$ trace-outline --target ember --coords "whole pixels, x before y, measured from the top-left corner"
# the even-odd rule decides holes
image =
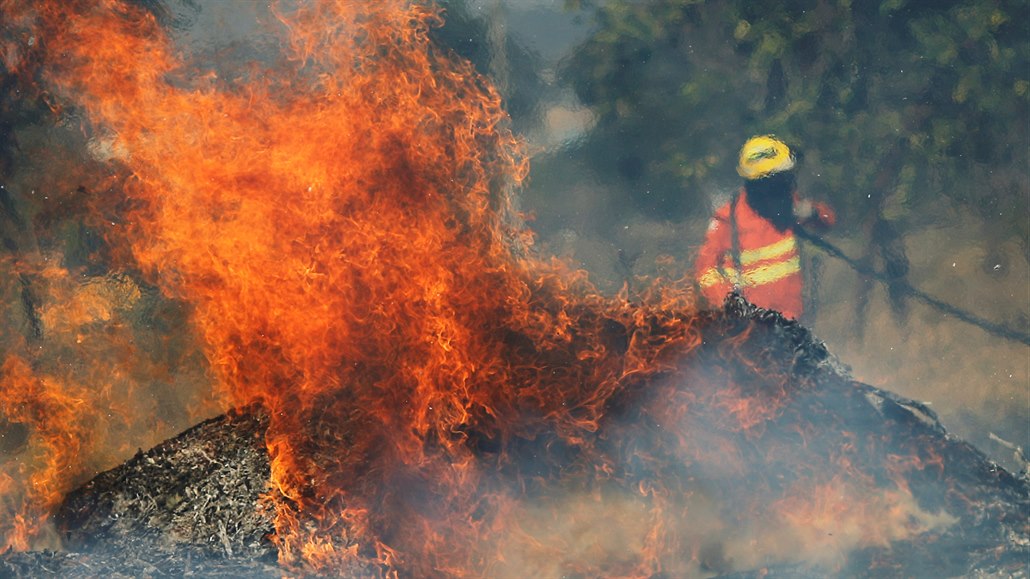
[[[86,575],[106,571],[180,574],[196,568],[205,573],[317,573],[432,576],[549,575],[687,576],[796,565],[826,573],[874,569],[898,574],[1017,570],[1027,556],[1027,486],[963,444],[948,439],[927,409],[849,380],[824,349],[797,325],[733,300],[722,315],[697,313],[689,291],[655,286],[642,301],[603,297],[566,264],[538,258],[511,196],[526,173],[526,158],[492,86],[467,63],[430,43],[428,31],[442,16],[434,7],[391,0],[376,3],[314,2],[274,12],[288,34],[286,63],[230,80],[196,72],[182,59],[150,13],[120,0],[82,2],[5,0],[2,15],[38,42],[44,84],[62,106],[82,107],[96,134],[108,135],[102,156],[129,176],[91,202],[94,216],[118,216],[105,227],[112,261],[191,307],[192,323],[214,371],[222,409],[247,409],[230,420],[209,421],[68,495],[83,424],[94,419],[90,390],[41,375],[24,356],[7,355],[3,367],[6,420],[26,424],[42,458],[3,529],[6,545],[20,551],[34,547],[40,519],[55,508],[68,556],[8,553],[0,563],[14,573],[43,564]],[[109,315],[97,303],[125,303],[140,290],[114,280],[61,311],[47,310],[39,322],[55,330]]]

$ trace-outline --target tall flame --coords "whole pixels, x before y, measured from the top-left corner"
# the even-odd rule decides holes
[[[520,225],[508,191],[526,175],[526,158],[493,89],[470,65],[431,45],[427,30],[441,19],[433,7],[393,0],[374,4],[321,1],[276,13],[287,30],[292,73],[261,71],[246,83],[192,74],[152,16],[128,3],[111,0],[100,2],[39,2],[34,8],[53,87],[86,110],[96,129],[112,134],[132,177],[124,186],[130,208],[111,235],[129,240],[135,261],[166,294],[195,304],[194,318],[228,406],[261,404],[272,417],[267,439],[278,500],[277,536],[282,560],[341,565],[371,561],[389,568],[483,569],[470,545],[501,524],[492,516],[506,508],[505,490],[484,493],[491,472],[520,468],[507,456],[511,441],[556,433],[572,447],[587,447],[606,401],[628,377],[648,369],[665,345],[688,341],[689,324],[650,344],[646,327],[674,320],[644,320],[645,312],[599,299],[580,276],[530,255],[531,235]],[[629,350],[614,351],[606,345],[629,339]],[[9,0],[7,13],[32,11]],[[404,489],[406,496],[383,495],[381,488]]]
[[[676,361],[702,344],[689,290],[656,289],[640,303],[600,296],[581,275],[562,263],[537,258],[510,195],[528,173],[524,147],[511,131],[497,91],[468,64],[430,42],[428,30],[442,21],[439,8],[401,0],[319,0],[273,10],[284,29],[287,62],[230,79],[194,72],[151,14],[124,0],[0,0],[3,17],[30,26],[47,62],[45,82],[65,102],[81,107],[130,176],[117,194],[96,204],[119,204],[108,238],[132,254],[125,267],[137,267],[168,296],[188,302],[225,407],[260,406],[271,417],[266,439],[271,458],[277,546],[282,564],[385,574],[483,576],[527,558],[557,555],[559,520],[597,520],[599,509],[634,519],[621,546],[590,535],[561,572],[631,575],[677,574],[706,556],[686,514],[712,511],[693,481],[747,477],[784,457],[749,457],[737,441],[755,436],[784,410],[791,393],[776,375],[759,389],[734,375],[687,376],[700,386],[691,392],[656,378],[678,373]],[[894,513],[889,525],[904,527],[917,510],[903,487],[865,512],[853,508],[848,497],[876,483],[834,477],[783,492],[762,477],[767,500],[770,525],[796,529],[844,511],[856,530],[842,541],[879,543],[884,535],[864,523]],[[24,362],[9,357],[3,379],[23,382],[30,393],[45,385]],[[741,369],[757,363],[722,353]],[[53,401],[54,412],[66,410],[68,402]],[[782,448],[783,456],[813,451]]]

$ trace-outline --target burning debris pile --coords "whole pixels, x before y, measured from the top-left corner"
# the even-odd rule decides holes
[[[235,414],[208,420],[145,453],[141,452],[121,466],[104,473],[68,495],[55,516],[66,546],[63,552],[11,552],[0,558],[0,575],[33,577],[54,574],[62,577],[137,576],[282,576],[275,566],[274,549],[265,537],[272,531],[272,518],[260,505],[260,496],[267,491],[270,464],[262,442],[267,420],[257,413],[246,415]]]
[[[280,62],[259,63],[231,80],[193,70],[150,13],[127,1],[5,1],[0,3],[10,38],[3,46],[5,68],[38,67],[30,76],[49,97],[87,117],[114,176],[86,202],[107,243],[103,267],[129,281],[82,297],[89,324],[68,324],[56,309],[36,343],[9,348],[1,366],[0,408],[24,431],[42,466],[0,473],[1,538],[9,549],[0,562],[10,573],[269,575],[280,573],[391,576],[705,576],[784,566],[831,574],[956,574],[1018,571],[1027,556],[1027,487],[970,447],[948,438],[925,407],[851,381],[802,327],[733,299],[721,314],[696,312],[688,283],[657,284],[639,296],[604,297],[567,264],[538,257],[511,195],[526,173],[526,157],[490,84],[467,63],[431,43],[428,31],[442,16],[433,6],[397,0],[372,3],[317,1],[273,9],[288,48]],[[164,298],[188,305],[191,327],[203,350],[222,409],[246,409],[199,426],[72,491],[70,480],[86,471],[76,453],[106,388],[70,383],[44,363],[47,345],[64,331],[71,351],[118,313],[115,307],[98,310],[92,296],[134,294],[122,288],[154,287]],[[31,549],[41,521],[54,512],[65,551],[53,554]],[[117,340],[114,359],[132,360],[139,355],[131,339]],[[48,279],[75,279],[49,264]]]
[[[542,559],[512,567],[494,561],[491,575],[550,572],[560,576],[584,569],[617,574],[627,548],[595,537],[565,536],[545,527],[576,528],[602,517],[612,535],[619,529],[642,530],[658,515],[664,537],[678,536],[679,549],[661,554],[658,575],[747,577],[866,576],[1024,577],[1030,546],[1026,516],[1030,503],[1027,482],[997,467],[974,448],[949,436],[925,406],[853,381],[807,330],[774,314],[733,299],[724,312],[703,316],[704,344],[668,371],[613,402],[595,434],[607,457],[605,481],[584,488],[584,465],[572,455],[543,481],[527,484],[520,499],[526,503],[510,513],[521,525],[501,542],[521,543],[526,532],[561,543],[534,545]],[[275,523],[264,497],[269,489],[269,462],[262,443],[268,422],[259,408],[206,422],[100,476],[68,496],[55,516],[69,553],[9,553],[0,560],[0,568],[13,575],[124,576],[279,576],[275,548],[269,538]],[[523,442],[518,461],[553,452],[551,439]],[[350,569],[357,576],[378,576],[386,570],[369,566]],[[343,440],[359,435],[345,422],[335,434]],[[651,537],[631,537],[631,549],[646,545]],[[747,388],[743,396],[723,397],[727,389]],[[659,505],[675,511],[673,515],[655,513]],[[451,570],[435,570],[438,575],[461,574]],[[743,411],[756,414],[741,422]]]

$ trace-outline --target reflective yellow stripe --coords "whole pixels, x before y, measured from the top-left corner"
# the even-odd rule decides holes
[[[700,286],[704,288],[713,286],[721,283],[728,282],[732,279],[736,279],[737,275],[735,271],[731,269],[726,270],[727,274],[733,277],[726,277],[718,269],[713,267],[706,270],[701,276],[699,282]]]
[[[722,271],[713,267],[704,271],[699,280],[699,284],[703,289],[722,283],[735,283],[739,285],[750,287],[771,283],[800,272],[800,258],[796,255],[786,260],[762,265],[746,271],[742,280],[734,268],[727,268]]]
[[[800,272],[800,259],[797,255],[787,260],[760,266],[745,272],[745,279],[748,286],[756,286],[771,283]]]
[[[781,240],[766,246],[755,249],[741,251],[740,256],[741,265],[746,266],[757,262],[779,258],[784,256],[796,250],[795,236],[791,235]]]

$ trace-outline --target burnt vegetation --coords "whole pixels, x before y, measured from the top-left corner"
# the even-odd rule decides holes
[[[702,324],[706,344],[688,356],[677,370],[615,400],[597,436],[617,466],[615,480],[630,489],[646,481],[665,486],[670,495],[703,489],[715,503],[725,526],[745,528],[758,509],[780,499],[792,485],[840,473],[842,459],[851,470],[844,474],[887,494],[907,486],[920,512],[949,515],[948,524],[849,552],[835,567],[801,561],[777,561],[749,571],[724,556],[717,539],[701,547],[702,569],[706,575],[728,577],[795,577],[1022,576],[1030,547],[1026,524],[1030,495],[1026,474],[1011,475],[969,444],[950,436],[926,406],[850,379],[846,369],[805,328],[736,298]],[[114,576],[279,576],[271,535],[272,521],[267,500],[269,465],[262,441],[267,421],[253,408],[209,420],[99,476],[68,495],[55,516],[67,551],[7,553],[0,558],[0,570],[15,577],[54,574],[67,577]],[[691,421],[682,427],[699,445],[738,449],[740,457],[710,453],[683,455],[669,438],[681,434],[659,424],[670,396],[687,393],[699,404],[678,417]],[[743,430],[712,395],[734,384],[748,385],[744,399],[780,407],[751,429]],[[525,458],[545,450],[526,440],[517,452]],[[743,470],[726,469],[721,460],[743,463]],[[354,569],[357,575],[377,576],[376,568]],[[571,462],[558,470],[575,472]],[[523,500],[534,501],[531,488]],[[906,525],[920,526],[915,517]]]

